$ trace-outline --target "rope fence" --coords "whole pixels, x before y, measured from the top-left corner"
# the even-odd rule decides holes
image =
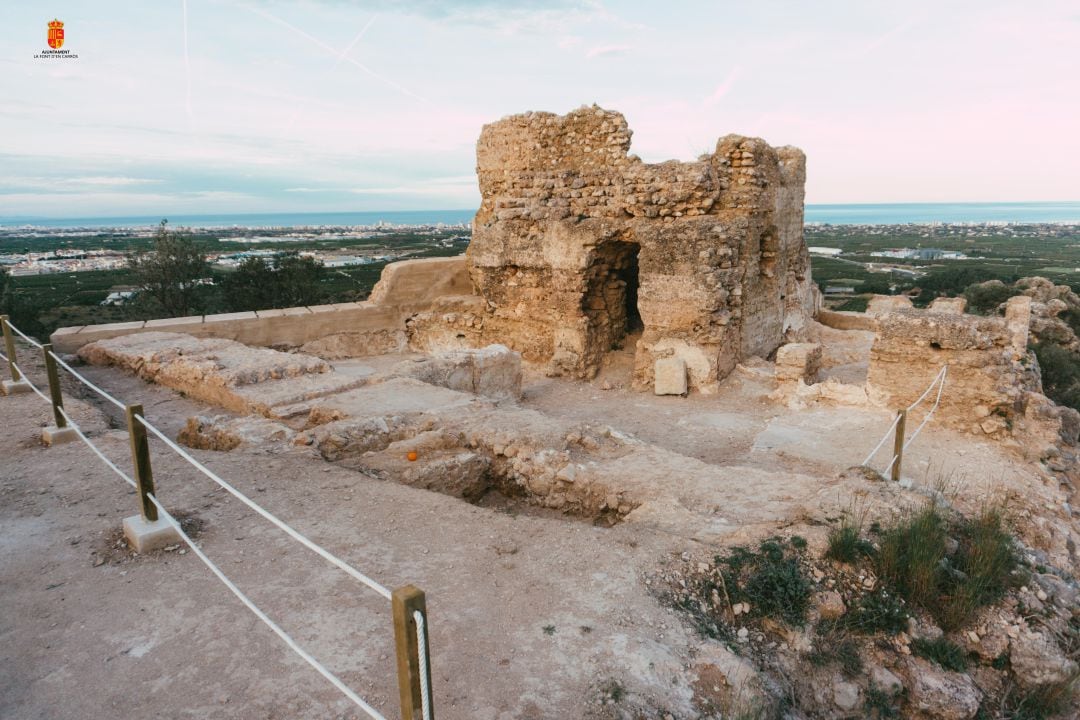
[[[881,473],[883,475],[890,474],[893,481],[899,481],[900,477],[904,452],[909,448],[939,407],[947,378],[949,365],[943,365],[930,384],[916,400],[908,406],[898,411],[894,420],[875,447],[860,465],[872,469],[871,463],[890,437],[894,440],[893,453],[888,464]],[[905,439],[907,415],[920,406],[929,396],[936,386],[937,391],[934,403],[926,413],[921,422],[912,434]]]
[[[12,382],[4,387],[8,393],[30,390],[52,407],[58,427],[46,429],[46,433],[68,431],[80,440],[117,476],[136,490],[140,501],[140,517],[145,522],[161,522],[171,528],[229,591],[291,649],[349,700],[374,720],[388,719],[303,648],[239,589],[191,538],[158,498],[154,488],[147,437],[148,432],[197,470],[295,540],[353,578],[391,602],[397,658],[397,670],[402,720],[434,720],[434,710],[431,692],[430,650],[428,644],[428,619],[425,594],[410,584],[392,591],[323,548],[253,501],[200,462],[146,419],[142,405],[126,405],[90,381],[54,353],[50,344],[42,344],[28,337],[11,324],[7,316],[0,316],[6,353],[0,355],[9,366]],[[103,399],[127,413],[134,477],[123,470],[99,449],[64,408],[57,367],[64,370]],[[15,335],[41,351],[46,366],[50,395],[46,394],[33,383],[17,363]]]

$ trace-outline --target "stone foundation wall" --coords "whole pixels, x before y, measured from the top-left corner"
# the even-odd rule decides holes
[[[905,309],[878,316],[878,333],[871,350],[868,378],[869,389],[876,400],[897,408],[907,407],[920,396],[944,365],[948,365],[948,375],[940,406],[935,416],[938,421],[965,431],[996,436],[1016,435],[1032,402],[1044,402],[1037,361],[1027,348],[1031,298],[1015,297],[1009,301],[1004,318]],[[917,411],[917,420],[934,403],[932,394]]]
[[[622,115],[593,106],[559,116],[548,113],[525,113],[485,126],[477,145],[478,171],[482,199],[468,253],[472,282],[487,304],[481,342],[502,342],[521,352],[526,360],[544,364],[551,373],[591,378],[605,355],[626,333],[627,318],[636,309],[644,329],[636,347],[635,380],[639,386],[650,386],[656,358],[679,357],[687,362],[691,387],[709,391],[747,354],[769,355],[788,335],[796,335],[814,311],[807,250],[802,236],[805,156],[796,148],[773,148],[760,139],[729,135],[718,141],[715,152],[696,161],[647,164],[628,154],[631,134]],[[413,337],[425,343],[419,328]]]

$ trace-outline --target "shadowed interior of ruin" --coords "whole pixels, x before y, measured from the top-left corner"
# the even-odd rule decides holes
[[[637,243],[622,241],[609,241],[597,247],[587,273],[587,289],[583,299],[582,309],[588,320],[590,333],[596,341],[595,346],[603,352],[622,348],[626,336],[642,330],[642,322],[638,307],[639,269],[638,256],[641,248]]]

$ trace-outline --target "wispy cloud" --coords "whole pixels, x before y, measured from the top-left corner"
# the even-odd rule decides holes
[[[55,192],[75,192],[88,191],[104,188],[127,188],[160,184],[161,180],[148,178],[117,176],[87,176],[65,177],[29,176],[0,177],[0,188],[8,188],[20,190],[34,189],[39,190],[51,190]]]
[[[705,105],[711,107],[717,105],[732,89],[743,73],[743,69],[741,65],[736,65],[728,74],[724,79],[704,101]]]
[[[425,103],[430,103],[427,99],[419,95],[395,81],[376,72],[362,63],[345,55],[312,35],[290,23],[270,13],[253,6],[245,5],[245,9],[271,22],[279,25],[297,34],[335,56],[348,62],[370,76],[408,96]]]
[[[597,46],[589,49],[585,54],[586,59],[593,59],[602,57],[624,55],[633,50],[633,46],[622,44]]]
[[[332,75],[336,72],[341,63],[349,54],[379,16],[373,15],[364,25],[349,44],[340,53],[329,74]],[[292,130],[302,110],[306,103],[297,103],[295,108],[286,126],[286,130]]]
[[[908,18],[903,22],[893,27],[887,31],[875,37],[869,42],[855,50],[855,57],[861,57],[871,53],[889,42],[895,38],[902,35],[923,21],[924,16],[920,14]]]

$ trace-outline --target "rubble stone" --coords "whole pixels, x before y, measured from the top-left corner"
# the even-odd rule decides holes
[[[1025,629],[1020,631],[1011,643],[1010,656],[1010,664],[1019,682],[1026,687],[1034,687],[1043,684],[1065,682],[1077,672],[1077,663],[1067,658],[1056,643],[1046,634]]]
[[[928,308],[930,312],[949,314],[964,314],[967,306],[967,300],[962,297],[938,297],[931,302]]]
[[[819,343],[790,343],[781,346],[777,351],[776,358],[776,379],[780,382],[797,382],[801,380],[809,385],[817,382],[822,358],[822,349]]]
[[[942,671],[929,662],[920,658],[909,658],[910,700],[912,706],[930,718],[941,720],[968,720],[976,715],[979,709],[982,695],[969,676],[959,673]]]
[[[654,376],[654,394],[659,395],[684,395],[687,391],[687,370],[685,361],[680,358],[661,358],[656,361]]]
[[[502,345],[492,345],[478,350],[470,349],[447,351],[405,362],[395,367],[395,373],[454,390],[473,393],[495,399],[518,399],[521,394],[522,372],[521,355]]]

